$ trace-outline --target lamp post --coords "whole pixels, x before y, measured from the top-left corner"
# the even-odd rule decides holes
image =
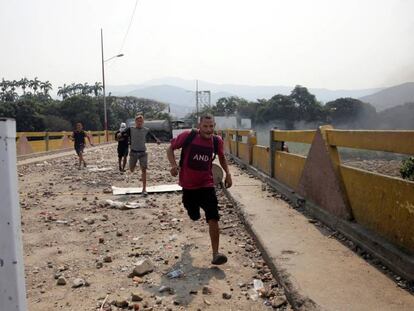
[[[123,54],[119,54],[109,58],[110,59],[104,60],[103,40],[103,30],[101,27],[101,47],[102,75],[102,80],[103,92],[104,112],[104,126],[106,141],[107,142],[109,141],[108,132],[108,127],[107,110],[106,99],[105,82],[105,78],[104,63],[114,58],[121,57],[125,55]]]

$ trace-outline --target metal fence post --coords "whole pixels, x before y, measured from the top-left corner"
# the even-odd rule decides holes
[[[16,153],[16,122],[12,119],[0,118],[0,196],[1,200],[0,205],[0,310],[12,310],[23,311],[27,310],[26,299],[26,295],[21,238],[21,222],[17,180]]]

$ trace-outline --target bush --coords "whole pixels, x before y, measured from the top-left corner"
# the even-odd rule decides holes
[[[414,157],[409,157],[409,158],[402,161],[400,168],[400,173],[403,179],[408,179],[406,180],[414,181]]]

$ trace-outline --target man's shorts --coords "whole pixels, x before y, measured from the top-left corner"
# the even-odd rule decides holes
[[[147,152],[138,152],[131,150],[130,153],[129,162],[129,166],[131,170],[135,168],[138,161],[139,160],[140,167],[143,168],[147,168],[148,164],[148,159]]]
[[[80,145],[75,144],[74,148],[75,147],[76,154],[79,156],[83,153],[85,146],[84,144],[78,144]]]
[[[120,158],[128,156],[128,146],[122,146],[118,145],[117,150],[119,159]]]
[[[200,207],[204,210],[207,223],[211,219],[219,220],[220,216],[218,212],[218,202],[215,191],[215,188],[211,187],[212,188],[187,189],[183,189],[183,193],[182,200],[183,204],[186,209],[189,216],[192,220],[197,220],[201,218],[200,211]]]

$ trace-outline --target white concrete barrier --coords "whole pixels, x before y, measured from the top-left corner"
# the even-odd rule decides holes
[[[17,180],[16,153],[16,125],[14,119],[0,118],[0,311],[23,311],[27,310],[23,259],[22,254],[21,231],[21,222]]]

